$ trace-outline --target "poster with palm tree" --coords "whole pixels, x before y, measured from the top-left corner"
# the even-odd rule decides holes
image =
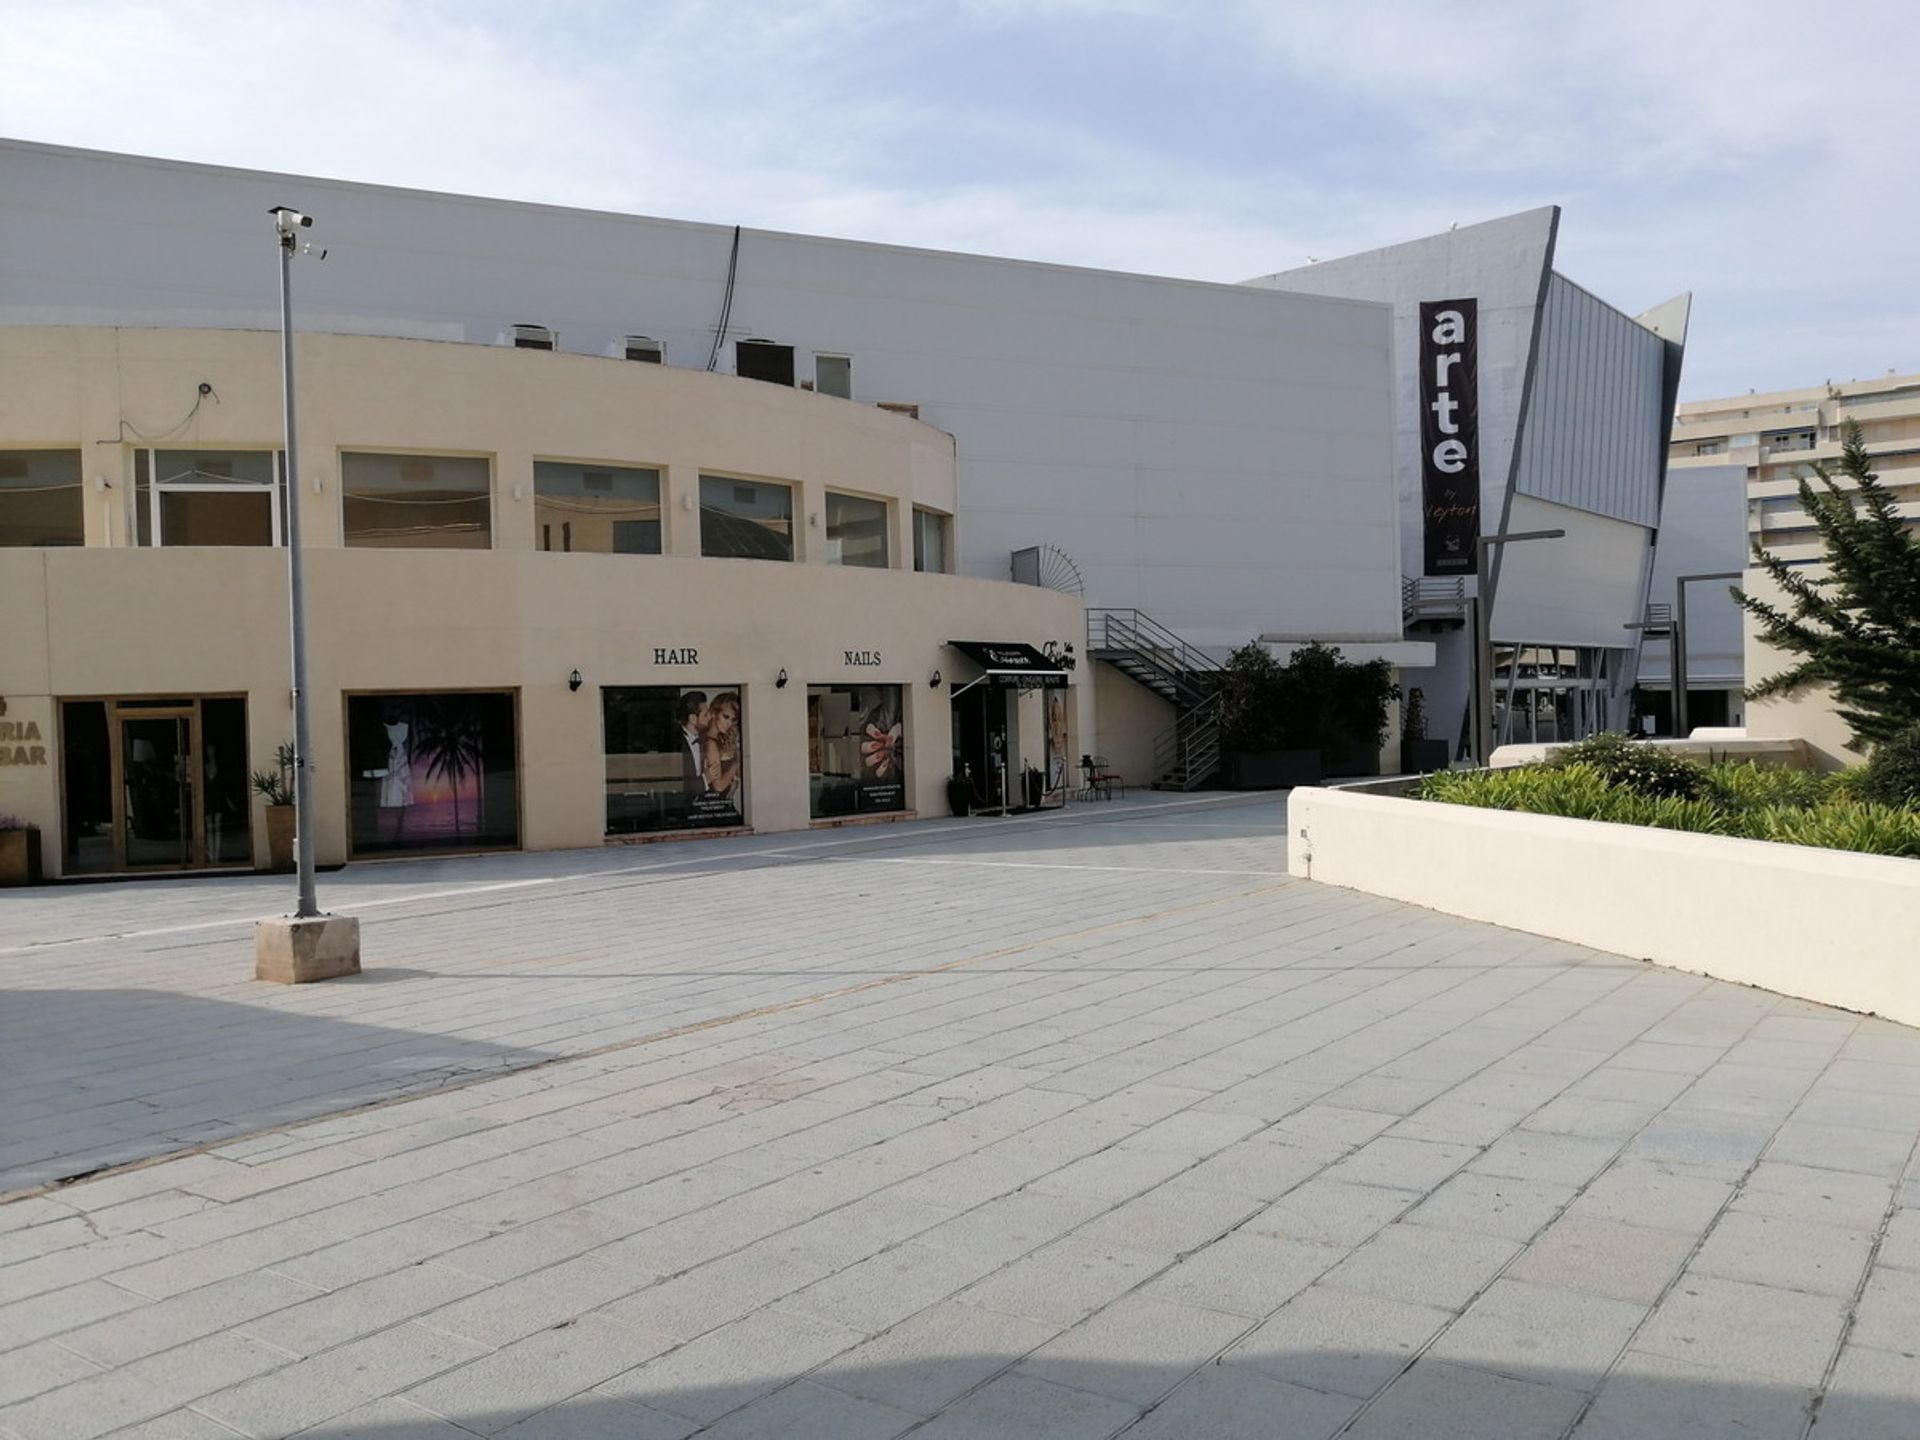
[[[512,845],[517,843],[515,698],[507,692],[445,692],[410,695],[349,696],[348,701],[349,743],[352,767],[352,847],[356,854]]]

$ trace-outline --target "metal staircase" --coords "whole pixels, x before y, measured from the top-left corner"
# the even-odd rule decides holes
[[[1186,711],[1211,696],[1220,667],[1219,663],[1137,609],[1088,609],[1089,652],[1095,659],[1106,661]]]
[[[1221,663],[1135,608],[1089,608],[1089,653],[1094,659],[1105,661],[1178,707],[1177,722],[1154,739],[1152,789],[1194,790],[1213,776],[1221,759],[1216,685]]]
[[[1219,722],[1220,696],[1215,694],[1181,716],[1172,727],[1155,737],[1153,749],[1154,789],[1190,791],[1205,783],[1218,770],[1222,756]]]
[[[1466,584],[1463,577],[1402,577],[1403,628],[1409,630],[1425,625],[1440,629],[1463,626],[1467,616]]]

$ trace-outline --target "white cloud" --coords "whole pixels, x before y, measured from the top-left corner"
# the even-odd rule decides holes
[[[1919,216],[1920,134],[1901,86],[1846,72],[1851,54],[1908,54],[1920,29],[1905,6],[1862,2],[1831,18],[1776,0],[1735,5],[1617,0],[1605,6],[1379,0],[1179,6],[1157,0],[931,0],[619,4],[339,3],[309,9],[221,4],[0,4],[10,62],[0,130],[23,138],[252,167],[1219,279],[1236,279],[1552,201],[1563,202],[1562,268],[1630,310],[1689,286],[1698,292],[1690,394],[1920,365],[1911,347],[1920,312],[1909,293],[1907,248]],[[1218,113],[1217,131],[1168,122]],[[1017,70],[1025,93],[995,83]]]

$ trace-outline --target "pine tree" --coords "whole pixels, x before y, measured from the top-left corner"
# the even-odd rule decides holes
[[[1753,556],[1783,594],[1784,605],[1771,604],[1735,588],[1735,600],[1758,621],[1763,641],[1800,658],[1792,665],[1746,691],[1749,700],[1792,694],[1814,685],[1830,685],[1839,716],[1852,728],[1855,746],[1871,745],[1920,722],[1920,534],[1909,528],[1871,467],[1858,423],[1848,422],[1838,476],[1823,462],[1812,465],[1818,483],[1800,477],[1798,501],[1822,538],[1825,554],[1814,567],[1787,563],[1755,541]]]

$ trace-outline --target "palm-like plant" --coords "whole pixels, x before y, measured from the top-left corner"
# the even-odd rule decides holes
[[[440,703],[422,709],[410,740],[412,753],[427,762],[427,778],[442,777],[448,782],[453,798],[455,832],[462,830],[459,800],[459,788],[468,775],[478,779],[484,772],[484,741],[480,717],[469,707]]]

